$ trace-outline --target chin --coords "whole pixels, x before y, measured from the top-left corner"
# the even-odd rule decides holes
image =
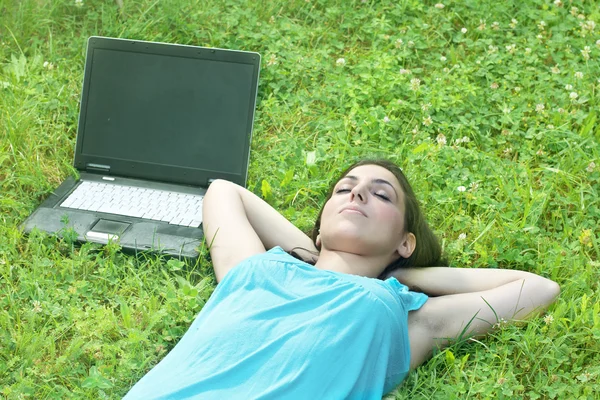
[[[366,254],[370,252],[369,250],[373,250],[374,244],[363,237],[356,235],[341,235],[336,237],[329,240],[324,239],[322,245],[325,248],[331,251],[341,251],[354,254]]]

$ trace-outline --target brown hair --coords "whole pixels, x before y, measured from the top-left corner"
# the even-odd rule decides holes
[[[441,247],[438,239],[429,226],[420,208],[419,203],[410,184],[401,169],[393,162],[383,159],[363,159],[353,164],[345,170],[331,186],[326,199],[319,213],[314,226],[312,234],[312,239],[316,244],[316,239],[320,229],[321,218],[325,204],[332,196],[335,185],[353,169],[360,166],[369,165],[374,165],[382,167],[391,172],[397,179],[404,194],[405,212],[405,230],[414,234],[416,239],[416,244],[413,252],[410,257],[406,258],[401,257],[397,260],[388,265],[379,277],[384,278],[388,276],[392,271],[398,268],[436,266],[446,265],[446,261],[442,260]]]

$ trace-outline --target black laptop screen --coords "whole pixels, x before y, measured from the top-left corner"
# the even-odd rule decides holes
[[[149,166],[182,167],[194,170],[217,171],[233,174],[244,174],[247,161],[248,136],[251,129],[253,106],[252,90],[254,66],[249,64],[103,49],[94,49],[91,65],[85,115],[81,148],[82,155],[111,160],[131,161]]]

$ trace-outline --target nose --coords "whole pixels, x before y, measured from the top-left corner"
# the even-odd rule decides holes
[[[352,189],[350,195],[351,193],[351,201],[355,201],[355,199],[357,199],[356,201],[363,203],[367,201],[367,197],[365,192],[366,188],[365,185],[360,184],[356,184]]]

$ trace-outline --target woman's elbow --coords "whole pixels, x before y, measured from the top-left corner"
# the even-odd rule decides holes
[[[549,293],[552,297],[552,301],[553,301],[559,296],[561,289],[558,283],[549,279],[548,280],[547,289]]]
[[[560,294],[560,288],[559,284],[552,280],[547,278],[540,277],[541,280],[539,289],[539,293],[543,300],[543,306],[546,307],[553,303]]]

